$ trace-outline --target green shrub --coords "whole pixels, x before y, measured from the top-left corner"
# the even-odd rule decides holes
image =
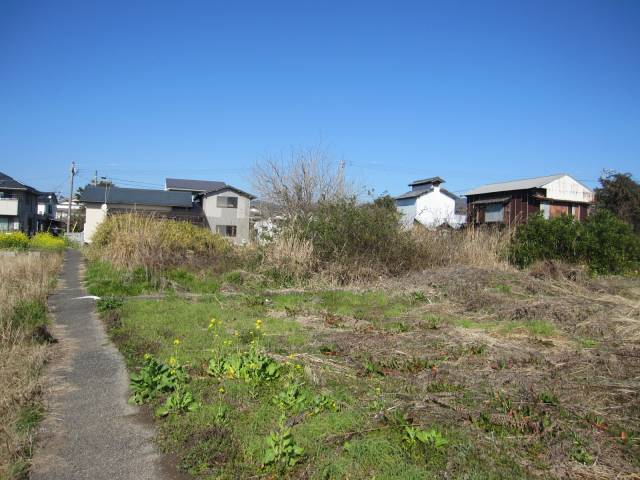
[[[632,227],[615,216],[607,210],[602,209],[597,211],[584,222],[579,249],[580,256],[589,266],[592,271],[599,274],[604,274],[608,273],[621,274],[633,271],[637,271],[640,267],[640,237],[633,233]]]
[[[575,263],[578,259],[577,244],[581,224],[568,215],[545,220],[540,214],[533,217],[526,223],[517,228],[510,245],[510,260],[516,265],[522,268],[530,265],[538,260],[561,260]]]
[[[67,243],[64,237],[57,237],[47,232],[41,232],[36,234],[31,238],[29,242],[29,246],[36,249],[57,250],[61,250],[67,248]]]
[[[21,232],[13,232],[9,233],[0,234],[0,249],[21,249],[19,250],[27,249],[29,245],[29,238],[25,233]]]
[[[321,203],[316,211],[304,225],[294,226],[294,231],[303,238],[311,242],[313,249],[313,254],[323,265],[340,266],[345,269],[345,275],[356,276],[359,269],[368,269],[391,273],[398,273],[407,269],[413,258],[415,251],[415,244],[408,233],[400,227],[400,214],[389,196],[377,198],[374,202],[358,205],[355,198],[343,199]]]
[[[584,263],[592,272],[600,274],[619,274],[637,270],[640,265],[640,237],[634,234],[630,226],[606,210],[599,210],[581,223],[569,216],[563,216],[546,220],[540,215],[533,218],[527,223],[519,226],[511,239],[509,253],[511,262],[522,269],[539,260],[558,260],[570,263]]]

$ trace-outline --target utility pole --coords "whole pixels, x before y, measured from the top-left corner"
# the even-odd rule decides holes
[[[71,221],[72,202],[74,183],[74,178],[77,172],[77,170],[75,166],[75,162],[72,162],[71,166],[70,185],[68,204],[67,232],[68,235],[70,233]]]

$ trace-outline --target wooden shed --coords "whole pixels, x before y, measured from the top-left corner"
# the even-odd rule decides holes
[[[511,225],[525,222],[532,216],[541,212],[546,219],[562,215],[570,215],[581,221],[585,219],[594,200],[593,191],[566,173],[484,185],[466,192],[468,223],[476,225],[493,223],[498,224]]]

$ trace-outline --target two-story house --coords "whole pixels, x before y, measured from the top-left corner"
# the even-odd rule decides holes
[[[250,229],[250,202],[256,196],[220,181],[212,181],[166,178],[165,183],[165,190],[169,191],[190,192],[195,202],[201,205],[207,224],[212,231],[221,235],[238,244],[246,244],[251,240]]]
[[[21,231],[29,235],[35,233],[37,226],[37,199],[39,192],[35,189],[12,178],[4,173],[0,172],[0,232],[15,231]]]
[[[150,214],[158,217],[175,219],[209,227],[213,232],[221,235],[238,244],[244,244],[250,241],[249,221],[250,213],[250,202],[255,196],[221,182],[210,182],[195,180],[168,179],[165,190],[127,188],[101,185],[87,185],[81,193],[79,201],[85,208],[84,241],[89,243],[97,227],[108,214],[116,214],[120,212],[136,212]]]

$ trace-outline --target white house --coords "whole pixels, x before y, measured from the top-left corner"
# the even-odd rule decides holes
[[[466,223],[466,201],[440,186],[445,181],[439,177],[426,178],[428,179],[417,180],[409,184],[412,190],[396,197],[395,202],[398,209],[402,214],[402,222],[406,228],[410,228],[415,224],[420,224],[428,228],[434,228],[445,225],[457,228]]]

